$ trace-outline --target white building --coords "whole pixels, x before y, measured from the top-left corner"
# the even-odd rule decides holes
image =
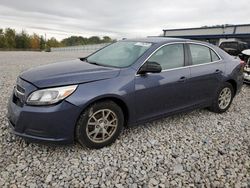
[[[206,41],[217,45],[219,44],[221,40],[240,40],[246,42],[250,45],[250,24],[243,24],[241,25],[226,25],[218,26],[206,27],[194,28],[174,29],[163,29],[163,35],[167,37],[184,38],[198,40]]]

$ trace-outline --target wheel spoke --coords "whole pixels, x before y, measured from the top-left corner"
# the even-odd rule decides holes
[[[106,133],[109,137],[110,135],[106,129],[104,127],[103,132],[105,136]]]
[[[96,125],[96,122],[89,122],[88,125]]]
[[[91,118],[93,118],[95,121],[96,123],[98,121],[95,116],[94,114]]]
[[[93,137],[95,140],[97,136],[100,130],[100,129],[97,130],[96,128],[96,132],[94,136]]]
[[[111,127],[116,127],[118,125],[114,125],[110,123],[106,126]]]
[[[110,121],[109,120],[109,124],[113,125],[111,124],[117,120],[118,119],[114,119]]]
[[[87,134],[92,135],[95,133],[96,133],[96,129],[95,129]]]
[[[105,134],[103,130],[102,133],[102,139],[105,140]]]
[[[102,118],[105,118],[105,112],[106,111],[102,110]]]
[[[108,118],[111,112],[110,111],[106,114],[105,119],[109,119]]]

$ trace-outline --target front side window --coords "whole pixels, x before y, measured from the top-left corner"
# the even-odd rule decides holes
[[[163,70],[169,69],[176,68],[184,66],[184,49],[183,44],[170,44],[172,45],[167,45],[161,48],[150,57],[148,61],[155,62],[159,63],[162,67]]]
[[[135,62],[145,51],[151,47],[152,43],[144,42],[135,42],[121,41],[112,44],[89,56],[86,60],[90,63],[100,64],[98,65],[105,66],[118,67],[120,68],[129,66]]]

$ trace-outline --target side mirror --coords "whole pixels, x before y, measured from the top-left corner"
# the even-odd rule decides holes
[[[162,70],[162,68],[160,64],[156,62],[152,62],[148,61],[145,63],[143,64],[145,65],[141,65],[143,66],[139,69],[138,74],[142,74],[143,75],[147,73],[160,73]]]

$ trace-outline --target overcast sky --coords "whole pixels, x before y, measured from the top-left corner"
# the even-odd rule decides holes
[[[96,0],[8,0],[0,0],[0,27],[3,28],[9,27],[17,29],[19,31],[23,29],[32,34],[34,32],[43,35],[46,33],[48,37],[54,37],[61,39],[73,35],[78,35],[86,37],[95,35],[99,36],[103,36],[107,35],[113,38],[120,39],[126,37],[143,37],[151,35],[157,35],[162,34],[162,29],[194,27],[198,27],[206,25],[229,24],[241,24],[250,23],[249,0],[194,0],[192,1],[184,0]]]

